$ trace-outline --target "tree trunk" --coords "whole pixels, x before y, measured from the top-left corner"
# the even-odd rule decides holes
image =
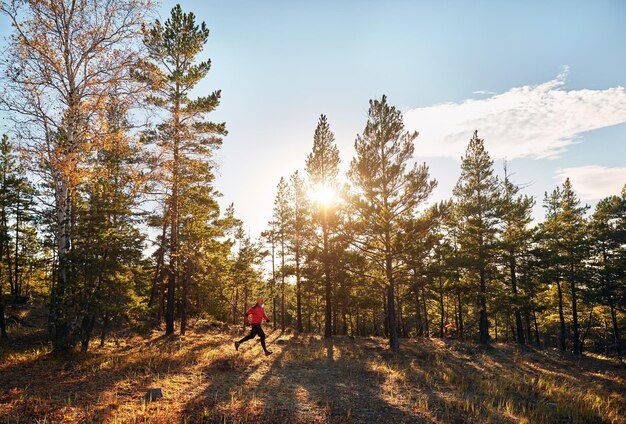
[[[536,315],[536,312],[533,308],[533,317],[535,332],[535,336],[536,346],[539,347],[540,347],[540,339],[539,335],[538,326]]]
[[[573,275],[574,267],[572,263],[571,270],[572,274],[572,279],[570,283],[572,302],[573,329],[573,353],[577,355],[581,355],[580,339],[578,318],[577,313],[577,296],[575,284]]]
[[[421,307],[422,309],[419,293],[419,289],[415,283],[414,290],[415,302],[416,316],[415,314],[416,322],[416,333],[418,337],[422,337],[424,333],[421,312]]]
[[[604,323],[604,355],[607,356],[608,356],[608,348],[609,350],[608,337],[609,331],[608,326],[608,322],[606,318],[606,317],[603,319]]]
[[[276,330],[277,326],[277,317],[276,298],[274,294],[272,297],[272,316],[273,326],[273,330]]]
[[[461,292],[460,288],[458,288],[457,291],[458,312],[459,328],[459,338],[462,339],[464,338],[463,315],[463,314]]]
[[[50,287],[50,297],[48,314],[47,325],[47,334],[50,339],[53,339],[54,333],[54,306],[56,303],[55,295],[56,293],[56,288],[57,276],[58,268],[56,258],[57,258],[56,253],[57,253],[54,249],[52,252],[49,281]]]
[[[249,293],[247,285],[244,285],[242,304],[242,311],[247,311]],[[239,320],[242,326],[242,329],[245,333],[246,327],[246,316],[241,317],[241,314],[239,314]]]
[[[68,316],[65,306],[65,298],[69,275],[69,267],[68,254],[71,246],[70,237],[70,228],[71,200],[69,187],[67,181],[61,181],[59,190],[57,196],[56,204],[57,208],[56,225],[58,270],[54,293],[51,295],[55,302],[51,305],[53,317],[53,326],[54,330],[53,341],[53,350],[56,352],[65,352],[70,349]]]
[[[282,278],[281,287],[281,331],[285,331],[286,319],[285,298],[285,278],[283,274]]]
[[[179,199],[179,177],[180,161],[179,157],[180,117],[180,87],[178,81],[176,85],[173,115],[173,135],[172,139],[173,143],[172,170],[172,187],[170,209],[170,262],[168,270],[168,280],[167,301],[166,314],[165,318],[166,322],[166,335],[174,334],[175,297],[175,293],[178,277],[178,265],[179,261],[178,254]],[[178,70],[178,63],[176,67]]]
[[[430,338],[429,323],[429,318],[426,300],[425,289],[423,288],[421,289],[422,293],[422,297],[421,295],[422,301],[423,309],[424,334],[426,338]]]
[[[295,262],[296,282],[296,332],[303,332],[302,309],[301,281],[300,262],[300,258],[299,233],[296,236]]]
[[[5,314],[5,309],[3,297],[2,292],[2,284],[0,281],[0,339],[6,339],[7,337],[6,327]]]
[[[177,183],[175,180],[173,190],[172,199],[170,229],[170,260],[168,272],[167,298],[165,315],[166,327],[165,335],[170,335],[174,333],[174,321],[175,299],[175,294],[177,275],[177,258],[178,252],[177,237],[178,227],[177,194],[173,194],[177,189]]]
[[[103,322],[100,340],[100,347],[103,348],[105,343],[106,335],[107,330],[108,330],[109,321],[110,319],[108,311],[103,318]]]
[[[87,315],[83,318],[82,333],[81,347],[81,351],[84,353],[88,351],[88,349],[96,317],[94,313],[91,316]]]
[[[506,316],[506,332],[504,337],[507,342],[509,341],[509,330],[511,335],[513,339],[513,341],[517,341],[517,337],[515,328],[513,326],[513,321],[511,320],[511,316],[510,311],[507,311]]]
[[[148,308],[150,308],[155,298],[157,291],[160,293],[160,290],[158,290],[159,283],[162,276],[162,270],[164,258],[165,246],[165,240],[168,221],[167,219],[169,211],[168,213],[167,207],[164,212],[162,228],[161,239],[161,244],[158,249],[157,260],[150,296],[148,304]]]
[[[563,296],[560,281],[561,280],[557,279],[556,284],[557,284],[558,302],[558,309],[560,324],[559,343],[559,347],[561,351],[566,351],[565,338],[565,323],[563,309]]]
[[[312,319],[311,300],[311,294],[312,293],[308,292],[306,298],[307,319],[307,332],[311,334],[312,328],[312,322],[311,317]]]
[[[389,345],[392,351],[399,351],[399,343],[397,327],[395,314],[394,295],[394,290],[395,288],[393,282],[391,282],[388,287],[388,291],[387,300],[388,304],[387,308],[388,312],[387,314],[388,318],[389,336]]]
[[[159,323],[164,319],[166,306],[166,294],[165,290],[160,290],[159,293],[159,307],[157,315],[157,322],[160,322]],[[165,275],[162,277],[165,278]]]
[[[315,299],[315,321],[317,328],[317,332],[321,334],[321,315],[320,317],[319,307],[320,301],[319,297],[316,292]]]
[[[486,297],[486,278],[484,265],[481,265],[480,270],[480,297],[479,295],[480,311],[479,323],[480,339],[479,337],[480,343],[484,344],[489,342],[489,328],[487,316]],[[497,327],[496,329],[496,339],[497,337]]]
[[[236,286],[235,291],[234,299],[232,299],[232,325],[236,325],[239,320],[239,314],[237,308],[237,307],[239,300],[239,288],[237,287]],[[245,311],[245,306],[244,309]]]
[[[323,223],[323,253],[324,263],[325,285],[325,329],[324,338],[332,338],[332,326],[331,291],[330,266],[329,259],[330,261],[328,243],[328,234],[327,211],[325,206],[324,208]]]
[[[10,294],[13,296],[17,296],[16,291],[16,287],[14,279],[12,261],[11,254],[11,250],[9,244],[9,235],[8,220],[6,210],[4,206],[3,206],[1,211],[2,227],[5,233],[6,237],[2,244],[3,244],[2,248],[6,254],[6,259],[8,279],[9,280]]]
[[[444,322],[445,310],[444,301],[443,286],[442,277],[439,277],[439,292],[440,314],[440,327],[439,336],[442,340],[444,337]]]
[[[586,327],[585,326],[585,331],[581,339],[580,348],[580,353],[582,354],[584,350],[584,343],[587,338],[588,334],[590,330],[593,319],[593,305],[590,305],[590,312]]]
[[[524,345],[525,343],[525,339],[522,320],[521,313],[518,303],[518,300],[516,264],[515,256],[513,251],[509,251],[509,262],[511,277],[512,292],[514,300],[514,309],[516,329],[516,339],[519,344]]]
[[[3,301],[0,299],[0,339],[7,339],[6,324],[5,317],[5,313],[4,309],[5,309]],[[1,297],[1,291],[0,293],[0,297]]]
[[[527,338],[529,344],[532,344],[531,336],[532,338],[531,323],[530,310],[527,306],[524,309],[524,315],[526,327],[526,332],[525,334]]]
[[[379,336],[378,326],[377,317],[377,312],[375,307],[373,307],[372,310],[373,334],[374,333],[375,336]],[[384,301],[384,309],[386,312],[386,304]]]
[[[182,290],[181,311],[181,315],[180,334],[185,336],[187,324],[188,294],[189,286],[191,275],[191,265],[188,259],[185,268],[185,275],[182,282]]]
[[[494,320],[495,340],[496,344],[498,341],[498,312],[496,309],[494,312]]]
[[[610,316],[611,314],[612,325],[614,340],[616,351],[618,358],[621,358],[621,355],[619,343],[619,329],[617,321],[616,312],[613,302],[610,302]]]
[[[401,290],[399,285],[396,289],[397,316],[397,320],[398,334],[402,337],[406,337],[405,330],[404,321],[402,312],[403,308],[402,307],[401,294],[400,292]]]
[[[272,306],[272,326],[273,330],[276,330],[277,324],[276,297],[275,296],[276,277],[275,262],[275,244],[274,233],[272,230],[270,233],[271,252],[272,256],[272,280],[271,284]]]
[[[19,275],[19,232],[20,228],[19,195],[19,189],[17,195],[15,217],[15,237],[14,260],[14,271],[15,293],[15,297],[16,299],[21,296],[21,287]]]
[[[281,241],[280,239],[281,245],[281,331],[285,332],[285,271],[285,240],[284,233],[281,233]]]

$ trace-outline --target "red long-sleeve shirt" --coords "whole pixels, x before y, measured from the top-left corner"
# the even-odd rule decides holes
[[[269,317],[265,314],[264,309],[260,306],[256,305],[246,311],[246,322],[249,324],[261,324],[263,320],[269,321]],[[250,320],[250,315],[252,317]]]

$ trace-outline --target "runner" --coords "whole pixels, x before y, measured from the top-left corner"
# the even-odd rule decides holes
[[[244,342],[252,339],[257,335],[259,335],[264,352],[266,356],[271,355],[273,351],[270,351],[266,348],[265,335],[261,326],[263,320],[269,323],[269,318],[265,313],[263,307],[263,298],[258,298],[254,306],[246,311],[245,315],[246,323],[252,326],[251,332],[246,336],[240,340],[235,342],[235,349],[238,351],[240,345]]]

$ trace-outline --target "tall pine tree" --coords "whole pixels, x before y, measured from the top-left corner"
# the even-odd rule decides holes
[[[356,155],[351,162],[348,176],[355,192],[351,200],[354,210],[358,228],[355,232],[353,243],[360,251],[375,263],[384,276],[385,281],[390,348],[394,351],[399,350],[399,345],[395,306],[397,274],[402,266],[401,236],[405,221],[415,216],[418,207],[429,195],[437,183],[429,178],[428,167],[424,164],[420,166],[413,163],[414,143],[417,132],[406,132],[400,111],[387,103],[387,98],[383,95],[380,100],[370,100],[367,123],[362,134],[357,136],[355,143]]]
[[[146,101],[166,112],[166,120],[158,126],[157,145],[161,150],[162,164],[164,179],[163,184],[167,189],[167,204],[169,227],[167,302],[165,317],[167,335],[174,332],[175,295],[186,259],[181,257],[181,242],[179,238],[181,231],[181,195],[198,195],[197,190],[204,191],[200,194],[208,203],[214,195],[212,188],[213,172],[212,153],[221,143],[221,136],[226,135],[225,124],[209,122],[205,116],[220,104],[220,90],[191,100],[192,89],[210,72],[211,60],[196,62],[198,56],[202,51],[209,35],[209,31],[204,22],[197,26],[194,13],[184,13],[178,4],[171,11],[171,15],[163,25],[158,19],[151,25],[144,28],[144,41],[149,57],[135,73],[136,79],[147,84],[151,92]],[[192,193],[187,191],[190,186],[196,186]],[[190,177],[195,181],[184,181]]]
[[[282,176],[277,187],[277,192],[274,203],[273,223],[275,224],[275,231],[277,243],[280,248],[281,265],[279,272],[281,279],[281,331],[285,330],[286,317],[285,300],[286,279],[288,271],[286,264],[287,246],[293,225],[293,217],[290,212],[289,203],[289,186]]]
[[[462,252],[467,261],[468,268],[479,276],[479,288],[478,297],[480,314],[479,319],[479,338],[481,343],[486,343],[490,340],[487,310],[487,295],[488,269],[494,258],[498,219],[499,192],[498,181],[493,174],[493,163],[484,147],[484,140],[477,137],[479,132],[475,131],[462,160],[461,174],[453,192],[457,199],[457,205],[459,216],[460,232],[459,236]]]
[[[588,249],[587,224],[585,216],[588,206],[581,206],[579,201],[568,177],[562,186],[561,206],[559,220],[562,232],[561,244],[562,248],[561,254],[565,261],[564,276],[570,287],[570,292],[572,308],[573,353],[579,356],[582,352],[578,315],[578,308],[579,286],[585,279],[585,261],[588,257]]]
[[[322,257],[324,277],[325,299],[325,328],[324,334],[327,339],[332,336],[332,283],[331,278],[330,235],[333,211],[333,197],[336,193],[337,185],[338,166],[340,161],[339,152],[335,144],[334,135],[331,131],[326,116],[322,114],[319,119],[314,135],[312,151],[308,156],[306,162],[306,168],[315,198],[315,207],[314,222],[321,227],[322,235]]]
[[[296,329],[299,333],[303,331],[302,314],[302,270],[304,246],[304,241],[308,238],[309,228],[309,206],[304,181],[297,171],[291,176],[290,183],[290,203],[293,219],[293,227],[291,237],[291,242],[295,265],[296,287]]]
[[[528,227],[532,219],[531,213],[535,202],[531,197],[518,195],[520,188],[510,180],[507,168],[505,164],[505,175],[502,188],[501,218],[503,222],[502,242],[502,250],[509,272],[511,287],[512,301],[515,319],[516,339],[518,343],[522,344],[526,342],[524,333],[521,310],[522,310],[521,298],[518,293],[518,279],[520,258],[528,248],[534,232]]]
[[[562,284],[565,266],[564,259],[561,253],[562,228],[560,224],[560,218],[562,198],[562,190],[558,187],[549,194],[546,192],[544,196],[543,206],[545,210],[545,220],[539,225],[538,242],[538,250],[537,254],[540,264],[542,272],[542,276],[545,281],[555,285],[557,289],[557,305],[559,320],[559,347],[561,351],[566,351],[566,328],[564,315],[563,292]]]
[[[626,281],[624,277],[626,266],[626,234],[624,224],[626,220],[626,189],[623,196],[610,196],[599,201],[591,218],[590,227],[590,233],[592,240],[593,263],[596,269],[596,280],[593,288],[595,300],[606,307],[608,307],[616,353],[620,356],[620,331],[617,316],[617,308],[626,302]]]

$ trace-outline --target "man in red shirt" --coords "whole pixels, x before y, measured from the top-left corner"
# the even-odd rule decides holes
[[[266,356],[267,356],[273,353],[271,351],[267,350],[265,340],[265,334],[262,329],[261,325],[263,320],[269,323],[269,318],[265,313],[263,307],[263,299],[258,297],[256,304],[251,308],[246,311],[245,315],[246,323],[251,324],[252,328],[249,334],[240,340],[235,342],[235,349],[238,351],[240,344],[248,340],[252,339],[257,335],[259,335],[262,346]]]

